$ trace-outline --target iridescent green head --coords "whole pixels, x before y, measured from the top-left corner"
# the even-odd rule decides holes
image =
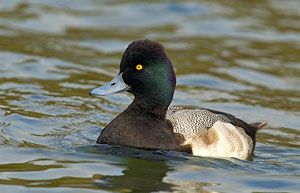
[[[176,78],[172,64],[162,45],[156,42],[148,40],[139,40],[131,43],[126,50],[122,58],[120,65],[120,71],[117,77],[108,83],[91,91],[91,94],[100,95],[105,95],[125,91],[132,93],[135,97],[134,102],[142,104],[150,107],[161,106],[169,106],[172,100],[176,83]]]

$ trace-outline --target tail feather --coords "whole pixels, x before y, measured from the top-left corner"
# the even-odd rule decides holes
[[[267,122],[254,122],[256,123],[251,123],[250,125],[256,128],[256,132],[262,129],[263,128],[267,125]]]

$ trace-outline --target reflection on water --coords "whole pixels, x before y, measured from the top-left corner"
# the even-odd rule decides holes
[[[300,112],[300,28],[299,1],[289,0],[284,2],[273,0],[244,2],[238,1],[215,2],[207,1],[176,1],[172,2],[156,1],[149,3],[142,3],[138,1],[105,1],[53,0],[49,1],[19,0],[1,0],[0,5],[0,187],[0,192],[160,192],[297,192],[300,188],[299,180],[300,166],[299,160],[300,150],[299,116]],[[173,104],[202,106],[230,112],[250,122],[258,120],[268,121],[269,125],[258,136],[254,160],[250,162],[246,161],[202,158],[174,152],[155,152],[119,147],[101,146],[95,145],[95,141],[104,126],[130,103],[133,97],[125,93],[97,98],[90,98],[88,94],[89,90],[111,79],[118,71],[118,67],[123,51],[132,40],[150,38],[164,44],[176,68],[178,83],[174,98]]]

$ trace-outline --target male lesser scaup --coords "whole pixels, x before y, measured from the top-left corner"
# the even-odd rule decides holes
[[[134,42],[129,45],[124,54],[121,61],[119,74],[111,81],[100,87],[94,89],[89,93],[92,95],[104,95],[126,91],[134,94],[134,99],[127,109],[120,114],[105,127],[97,140],[97,143],[124,145],[148,149],[158,149],[188,152],[198,156],[219,157],[233,157],[241,159],[251,159],[255,145],[255,136],[257,131],[266,125],[266,123],[259,123],[249,124],[229,114],[209,109],[178,106],[169,106],[173,98],[176,83],[176,79],[172,63],[161,44],[148,40],[139,40]]]

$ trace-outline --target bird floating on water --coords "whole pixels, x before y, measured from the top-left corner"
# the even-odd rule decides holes
[[[170,106],[173,96],[176,84],[176,78],[172,63],[161,44],[148,40],[139,40],[131,43],[126,50],[121,60],[119,73],[114,79],[100,87],[93,89],[89,95],[106,95],[125,91],[134,94],[134,101],[121,113],[115,118],[103,129],[101,135],[97,138],[97,143],[123,145],[147,149],[157,149],[187,152],[197,156],[214,157],[232,157],[240,159],[249,159],[252,157],[256,141],[256,132],[265,126],[265,122],[249,124],[242,120],[230,114],[210,109],[184,106]]]

